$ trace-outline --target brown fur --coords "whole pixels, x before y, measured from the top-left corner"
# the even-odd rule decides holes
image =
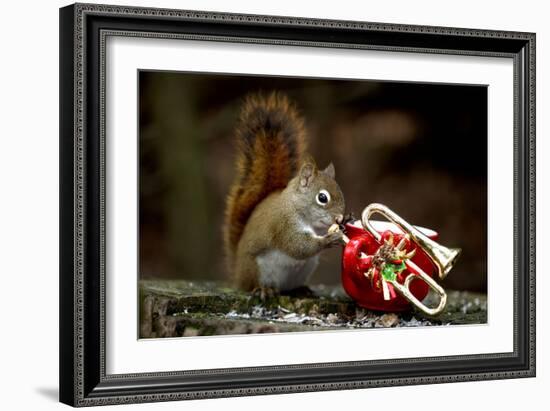
[[[284,189],[292,177],[296,174],[301,163],[306,147],[304,123],[294,107],[284,95],[273,92],[268,95],[256,94],[248,96],[244,102],[236,131],[237,161],[236,177],[227,198],[225,214],[224,235],[225,249],[231,271],[236,251],[245,226],[256,206],[272,193]]]

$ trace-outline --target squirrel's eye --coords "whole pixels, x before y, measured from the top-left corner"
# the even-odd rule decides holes
[[[330,194],[325,190],[321,190],[317,195],[316,200],[319,205],[324,206],[329,203],[330,199]]]

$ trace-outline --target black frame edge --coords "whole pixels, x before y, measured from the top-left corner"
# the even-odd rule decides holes
[[[74,59],[74,25],[75,5],[70,5],[59,9],[59,29],[60,33],[59,48],[59,98],[60,102],[59,119],[59,147],[60,151],[59,164],[59,192],[60,212],[59,219],[60,241],[59,258],[60,262],[59,287],[59,401],[69,405],[75,405],[74,381],[75,377],[74,338],[74,294],[75,290],[74,277],[74,216],[73,212],[74,202]]]
[[[525,54],[523,63],[524,81],[524,105],[525,119],[522,133],[526,146],[524,155],[525,163],[525,176],[522,182],[525,192],[524,200],[526,207],[525,220],[524,224],[526,245],[524,252],[525,257],[524,272],[527,282],[526,288],[523,293],[525,297],[525,322],[527,329],[523,332],[528,338],[525,344],[525,353],[529,377],[536,377],[536,274],[536,163],[536,39],[536,33],[530,33],[523,49]],[[533,302],[531,307],[529,301]]]

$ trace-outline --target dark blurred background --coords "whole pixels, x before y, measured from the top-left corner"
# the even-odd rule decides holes
[[[366,205],[373,202],[384,203],[411,223],[439,231],[442,245],[463,248],[463,255],[444,283],[445,288],[486,291],[487,191],[487,89],[483,86],[429,84],[201,74],[141,71],[139,76],[140,96],[140,278],[168,278],[226,280],[221,233],[225,200],[234,175],[234,129],[243,97],[250,92],[279,90],[294,100],[304,116],[309,134],[309,150],[322,168],[332,161],[336,169],[336,176],[345,196],[347,210],[358,216]],[[337,284],[340,280],[340,249],[325,251],[318,268],[310,283]]]

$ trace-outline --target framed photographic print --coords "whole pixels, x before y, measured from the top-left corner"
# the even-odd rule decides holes
[[[527,377],[535,376],[535,34],[528,33],[81,4],[60,9],[60,194],[61,214],[60,321],[60,400],[66,404],[80,406]]]

